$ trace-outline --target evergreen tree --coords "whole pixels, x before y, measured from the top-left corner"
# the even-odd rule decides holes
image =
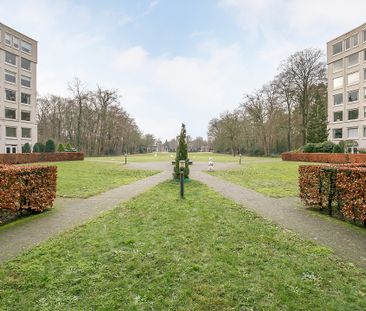
[[[63,144],[61,142],[58,146],[57,151],[60,152],[65,152],[65,149]]]
[[[55,144],[53,140],[51,139],[50,139],[46,142],[45,147],[45,152],[55,152]]]
[[[25,143],[23,147],[22,145],[22,153],[31,153],[31,147],[29,143]]]
[[[315,95],[314,104],[311,106],[309,114],[309,119],[307,133],[307,141],[311,143],[319,143],[327,141],[328,137],[327,122],[327,98],[325,94],[320,90],[318,90]]]
[[[189,176],[189,170],[187,145],[187,141],[185,124],[182,124],[182,125],[177,148],[176,152],[175,165],[174,169],[173,178],[178,179],[180,175],[179,162],[181,160],[185,160],[186,163],[184,171],[184,178],[188,178]]]

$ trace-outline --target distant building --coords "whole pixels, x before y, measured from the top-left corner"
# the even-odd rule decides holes
[[[36,77],[37,55],[37,42],[32,39],[1,23],[0,24],[0,153],[20,153],[23,145],[28,142],[31,145],[37,142],[36,105]]]
[[[360,148],[366,148],[366,23],[334,39],[327,43],[328,81],[328,119],[329,139],[334,142],[338,142],[342,140],[355,140]]]

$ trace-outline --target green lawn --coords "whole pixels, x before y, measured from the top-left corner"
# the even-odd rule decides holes
[[[128,162],[164,162],[169,162],[175,159],[175,153],[160,152],[155,154],[155,153],[140,154],[128,155]],[[201,162],[207,162],[211,156],[215,162],[239,162],[239,156],[233,157],[232,155],[222,154],[207,152],[189,152],[189,157],[192,161]],[[124,156],[113,156],[109,157],[93,157],[87,158],[87,160],[100,161],[113,161],[120,162],[124,163],[125,159]],[[269,160],[271,161],[280,160],[275,158],[255,157],[242,157],[242,163],[247,162]]]
[[[120,163],[109,163],[85,161],[67,161],[63,162],[43,163],[41,165],[56,165],[58,169],[57,186],[57,196],[61,197],[78,198],[86,198],[119,186],[127,184],[152,175],[156,173],[152,171],[134,170],[125,169]]]
[[[180,200],[178,196],[178,183],[166,182],[87,224],[46,242],[14,260],[0,265],[0,310],[216,310],[364,310],[366,298],[366,274],[351,265],[337,260],[327,249],[301,239],[291,232],[285,231],[256,216],[197,182],[192,181],[186,185],[186,200]]]
[[[244,163],[240,169],[223,171],[218,171],[211,173],[213,175],[242,186],[252,189],[256,191],[272,197],[289,197],[298,195],[298,165],[305,165],[311,163],[289,162],[274,159],[273,162]]]

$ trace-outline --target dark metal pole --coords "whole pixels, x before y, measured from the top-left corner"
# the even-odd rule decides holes
[[[242,155],[240,153],[239,161],[239,165],[241,165],[242,159]]]
[[[184,198],[184,170],[181,169],[180,172],[180,197],[183,198]]]
[[[127,164],[127,153],[125,153],[125,164]]]

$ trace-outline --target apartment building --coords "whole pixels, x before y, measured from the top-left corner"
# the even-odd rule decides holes
[[[20,153],[24,144],[28,142],[32,145],[37,142],[36,105],[36,77],[37,55],[37,42],[30,38],[5,25],[0,22],[0,153]]]
[[[329,140],[336,142],[343,140],[353,140],[357,142],[359,148],[366,148],[366,23],[334,39],[327,43],[328,81],[328,118]]]

